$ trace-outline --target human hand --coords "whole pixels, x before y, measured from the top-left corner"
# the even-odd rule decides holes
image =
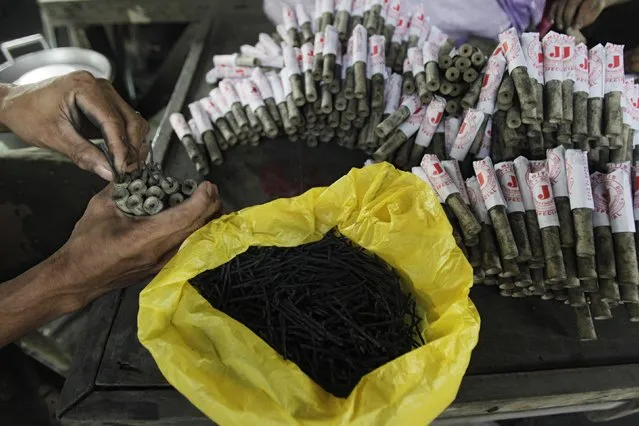
[[[559,30],[564,30],[568,28],[573,28],[578,30],[591,24],[596,20],[604,9],[610,5],[615,0],[555,0],[550,6],[548,15],[552,19]]]
[[[101,133],[113,157],[113,161],[118,173],[128,169],[139,160],[144,162],[148,145],[143,143],[149,128],[148,123],[131,108],[117,93],[108,80],[94,78],[91,74],[85,71],[78,71],[72,73],[33,84],[20,86],[2,86],[3,97],[0,106],[0,121],[27,143],[40,147],[50,148],[65,155],[81,168],[93,172],[107,180],[113,180],[113,174],[105,155],[95,146],[86,139]]]
[[[216,186],[209,182],[202,182],[191,196],[181,204],[153,216],[130,217],[121,212],[111,199],[112,185],[107,186],[104,190],[91,199],[83,216],[76,225],[67,243],[56,253],[65,275],[63,281],[67,284],[65,293],[72,293],[75,308],[83,307],[89,302],[110,290],[137,282],[141,279],[159,271],[174,254],[185,238],[208,222],[220,210],[221,202]]]
[[[635,47],[624,51],[624,63],[625,71],[629,73],[639,73],[639,47]]]

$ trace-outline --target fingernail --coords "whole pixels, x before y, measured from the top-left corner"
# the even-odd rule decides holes
[[[111,170],[105,166],[101,164],[97,165],[94,171],[94,173],[106,180],[108,181],[112,181],[113,179],[113,174]]]

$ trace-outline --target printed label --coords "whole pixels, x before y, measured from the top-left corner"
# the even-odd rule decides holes
[[[473,162],[473,165],[475,172],[481,191],[482,197],[488,210],[498,205],[505,206],[506,203],[497,179],[490,156],[484,159]]]
[[[385,75],[385,40],[383,36],[379,35],[374,35],[369,38],[369,50],[371,67],[371,71],[372,75],[378,74]]]
[[[451,194],[459,193],[459,191],[453,180],[442,165],[436,155],[430,154],[425,154],[421,163],[422,168],[426,171],[427,176],[432,186],[439,195],[441,199],[445,201]]]
[[[606,166],[606,172],[609,173],[619,169],[623,171],[626,175],[627,176],[629,181],[630,181],[631,168],[631,164],[629,160],[624,162],[614,163],[607,163]]]
[[[488,60],[485,74],[483,78],[482,85],[477,105],[477,109],[486,114],[492,115],[494,111],[498,90],[504,75],[506,64],[506,60],[503,54],[499,53],[491,56]]]
[[[287,6],[283,6],[282,13],[283,19],[283,23],[284,27],[288,30],[293,29],[297,29],[298,27],[297,18],[295,12],[292,7]]]
[[[411,18],[409,31],[409,35],[421,37],[427,31],[428,21],[426,16],[425,16],[423,4],[419,4],[416,8]]]
[[[535,211],[535,206],[532,193],[532,189],[527,178],[529,171],[529,160],[522,156],[518,156],[514,161],[513,164],[519,185],[520,192],[525,210],[530,211]]]
[[[398,74],[393,73],[388,80],[388,93],[385,97],[385,105],[384,114],[391,114],[398,108],[401,94],[402,77]]]
[[[519,67],[525,67],[527,66],[526,62],[516,29],[511,27],[511,28],[499,34],[500,45],[503,53],[506,57],[509,73],[512,73],[513,70]]]
[[[499,181],[500,186],[503,195],[506,201],[506,208],[508,213],[521,212],[525,211],[517,178],[515,174],[514,166],[512,161],[506,161],[495,164],[495,172]]]
[[[474,213],[481,223],[490,225],[492,224],[485,204],[482,195],[479,184],[476,177],[473,177],[466,179],[466,187],[471,207]]]
[[[529,166],[530,172],[537,172],[541,170],[547,170],[546,160],[533,160],[529,161]]]
[[[430,41],[425,41],[422,47],[422,60],[424,64],[431,62],[438,62],[438,56],[440,47],[434,43]]]
[[[441,48],[448,40],[448,35],[435,25],[431,25],[430,31],[428,35],[427,40],[433,43]]]
[[[396,26],[402,9],[401,6],[401,0],[392,0],[387,10],[386,25]]]
[[[552,187],[548,176],[545,170],[541,170],[536,172],[530,172],[527,176],[528,184],[531,188],[540,230],[552,226],[559,226],[559,222],[555,203],[554,202]]]
[[[320,0],[320,10],[322,13],[331,13],[331,15],[334,11],[334,0]]]
[[[251,79],[245,79],[243,82],[243,89],[247,99],[250,108],[255,111],[259,108],[264,106],[264,102],[261,96],[258,88]]]
[[[251,74],[251,78],[257,86],[261,95],[263,99],[273,98],[274,97],[272,89],[268,80],[261,68],[255,68]]]
[[[606,185],[606,175],[599,172],[595,172],[590,176],[593,198],[593,227],[610,226],[610,221],[608,213],[608,203],[609,199],[608,192]]]
[[[285,95],[280,75],[274,72],[270,72],[266,74],[266,75],[273,93],[273,96],[276,103],[279,104],[285,101]]]
[[[629,176],[623,169],[617,169],[607,174],[606,179],[606,186],[608,193],[608,212],[613,233],[630,232],[635,232],[635,227],[632,198],[632,193]]]
[[[442,160],[441,163],[446,173],[450,176],[459,192],[464,202],[468,205],[470,204],[468,195],[461,172],[460,166],[458,161],[454,160]]]
[[[521,42],[526,62],[529,75],[538,82],[542,84],[544,83],[543,72],[543,56],[541,46],[541,42],[539,37],[539,33],[533,32],[521,34]]]
[[[451,151],[459,130],[461,123],[461,119],[457,117],[451,116],[447,116],[444,121],[444,128],[445,146],[446,154],[449,155]]]
[[[484,113],[478,110],[470,109],[467,112],[463,120],[450,153],[450,157],[459,161],[463,161],[464,160],[483,121]]]
[[[401,43],[404,37],[408,33],[408,29],[409,21],[410,17],[404,14],[401,14],[398,19],[395,28],[391,41],[397,43]]]
[[[208,115],[204,110],[200,102],[194,102],[188,105],[189,111],[193,120],[195,121],[196,127],[200,133],[194,133],[194,135],[198,136],[205,131],[208,131],[213,129],[210,119]]]
[[[548,175],[552,185],[553,191],[555,197],[569,197],[566,172],[565,157],[565,148],[561,145],[555,148],[547,150],[547,159],[546,164]]]
[[[589,65],[588,50],[585,44],[581,43],[575,46],[575,84],[573,90],[575,92],[582,92],[589,93]]]
[[[295,5],[296,9],[297,22],[298,21],[300,26],[308,22],[310,22],[310,18],[303,6],[303,5],[299,3]]]
[[[230,54],[216,55],[213,56],[213,62],[215,67],[234,66],[235,66],[236,59],[238,55],[235,52],[234,54]]]
[[[542,40],[543,52],[544,59],[543,63],[544,77],[546,83],[553,80],[563,81],[564,77],[564,71],[562,45],[562,39],[561,35],[551,30]]]
[[[568,189],[571,209],[582,208],[594,209],[592,191],[588,167],[587,152],[575,149],[567,149],[565,155],[567,180],[568,182]]]
[[[566,35],[562,35],[563,44],[562,47],[564,67],[564,78],[567,80],[575,81],[575,66],[576,68],[575,59],[575,51],[574,53],[575,46],[574,37]]]
[[[425,147],[429,146],[436,130],[441,121],[444,111],[446,103],[444,99],[438,96],[435,96],[426,109],[426,112],[418,131],[415,141],[416,144]]]
[[[422,107],[422,105],[418,95],[414,94],[411,95],[403,98],[400,106],[404,106],[408,108],[412,116],[418,109]]]
[[[303,56],[302,65],[302,69],[305,73],[307,71],[312,72],[313,68],[314,58],[314,53],[312,44],[309,42],[301,45],[302,58]]]
[[[335,0],[335,9],[338,11],[344,11],[349,13],[351,12],[352,4],[352,0]]]
[[[415,134],[419,128],[424,116],[426,112],[426,108],[425,108],[420,105],[410,117],[403,123],[398,126],[398,130],[399,130],[408,138]]]
[[[224,97],[231,107],[235,102],[241,102],[232,82],[227,79],[220,81],[219,86]]]
[[[186,135],[192,135],[189,127],[187,122],[185,118],[182,114],[178,113],[174,113],[169,116],[170,123],[172,127],[178,138],[178,139],[182,140]]]
[[[235,78],[241,78],[248,77],[253,68],[246,67],[226,66],[221,67],[217,67],[213,68],[216,79]]]
[[[491,152],[492,128],[492,118],[489,116],[486,127],[485,128],[483,137],[480,149],[476,156],[477,159],[481,159],[485,158],[489,156]]]
[[[635,130],[639,129],[639,84],[633,84],[631,89],[629,88],[630,112],[632,116],[632,120],[631,127]],[[633,138],[637,137],[639,132],[634,131]],[[635,145],[633,142],[633,146]]]
[[[623,49],[623,45],[618,45],[610,43],[606,43],[605,48],[606,65],[605,68],[604,93],[608,93],[616,91],[622,92],[623,88],[624,74]]]
[[[288,44],[283,42],[282,45],[282,49],[285,67],[289,70],[290,73],[295,74],[299,74],[301,73],[298,60],[297,55],[294,48]]]
[[[325,38],[325,42],[323,52],[324,55],[330,54],[337,55],[339,43],[339,36],[337,31],[334,26],[328,24],[325,28],[324,34]]]
[[[322,54],[324,49],[325,41],[324,32],[317,32],[315,35],[313,48],[314,54]]]
[[[416,47],[412,47],[408,49],[407,55],[412,66],[412,71],[414,75],[421,72],[425,72],[424,61],[420,49]]]
[[[623,114],[623,123],[628,125],[632,128],[636,127],[635,126],[633,112],[635,100],[634,97],[634,77],[624,77],[623,95],[621,102]]]
[[[230,111],[230,104],[223,95],[219,87],[214,89],[210,91],[210,96],[212,100],[219,108],[223,115]]]
[[[199,100],[205,112],[209,115],[211,121],[216,122],[221,116],[221,112],[215,103],[210,97],[206,97]]]
[[[353,31],[353,62],[367,62],[367,43],[368,41],[366,29],[361,25],[358,24]]]
[[[604,92],[604,75],[605,49],[601,44],[599,44],[589,50],[589,98],[603,98]]]

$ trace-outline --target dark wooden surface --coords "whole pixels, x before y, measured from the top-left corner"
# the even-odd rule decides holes
[[[508,299],[500,297],[496,288],[478,286],[470,292],[482,318],[479,346],[474,351],[470,366],[455,402],[442,416],[451,417],[590,403],[597,401],[618,401],[639,397],[639,324],[630,323],[622,307],[615,309],[615,319],[596,323],[600,340],[582,343],[577,340],[572,310],[567,306],[534,298]],[[124,291],[96,373],[89,367],[77,368],[78,374],[94,373],[95,389],[83,399],[70,405],[62,417],[68,424],[87,423],[97,419],[106,422],[166,424],[197,424],[201,423],[200,413],[167,384],[148,353],[137,341],[137,302],[141,284]],[[309,149],[304,143],[264,139],[259,147],[236,147],[226,152],[224,165],[212,169],[209,179],[218,184],[227,212],[279,198],[297,195],[314,186],[329,185],[353,167],[361,165],[366,157],[361,153],[344,149],[331,144]],[[260,31],[271,31],[272,27],[264,18],[228,20],[213,29],[203,58],[194,76],[195,85],[187,94],[187,101],[203,97],[209,90],[202,76],[209,69],[211,52],[230,53],[243,43],[254,42]],[[166,172],[178,178],[195,177],[195,172],[180,144],[173,136],[165,161]],[[76,357],[76,364],[95,363],[96,359]],[[67,395],[78,393],[65,388]],[[66,387],[76,386],[71,380]],[[87,333],[98,333],[96,328]],[[106,327],[103,323],[93,327]]]

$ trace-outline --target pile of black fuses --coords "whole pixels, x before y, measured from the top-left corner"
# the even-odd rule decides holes
[[[291,248],[277,247],[253,247],[216,269],[205,271],[191,280],[191,284],[216,308],[244,324],[286,358],[296,363],[306,374],[327,391],[339,397],[347,397],[363,375],[425,343],[419,332],[421,319],[417,314],[413,297],[402,292],[398,273],[382,260],[343,237],[331,232],[319,241]]]

